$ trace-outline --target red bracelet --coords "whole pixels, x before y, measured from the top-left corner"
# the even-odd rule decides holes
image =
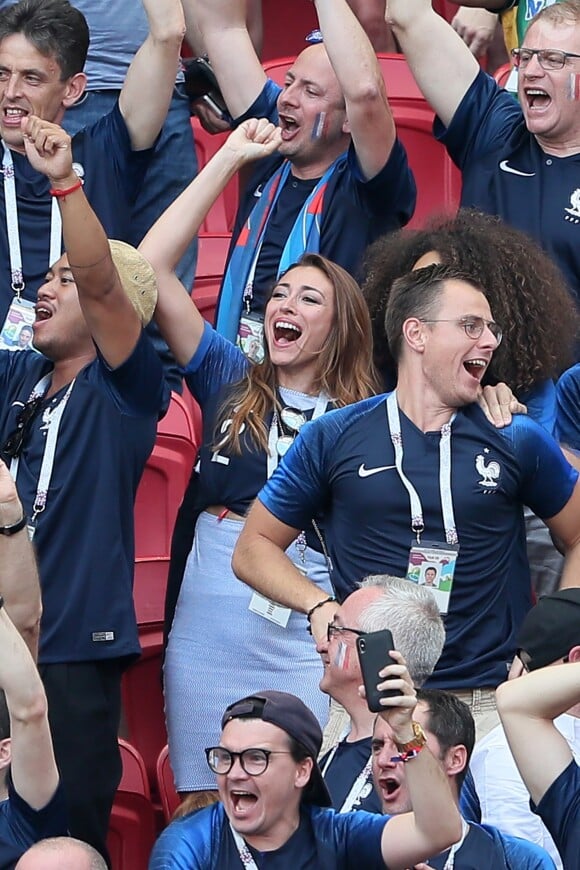
[[[83,183],[80,178],[76,183],[69,187],[70,188],[62,189],[50,188],[49,192],[53,196],[59,198],[64,198],[70,194],[76,191],[82,187]]]

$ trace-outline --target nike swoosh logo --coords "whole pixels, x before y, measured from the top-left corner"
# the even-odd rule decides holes
[[[510,166],[507,160],[504,160],[499,163],[499,167],[502,171],[519,176],[524,177],[534,177],[536,173],[528,173],[514,168]]]
[[[359,466],[358,472],[358,477],[365,478],[384,471],[387,470],[393,469],[397,466],[393,465],[385,466],[373,468],[365,468],[364,463]]]

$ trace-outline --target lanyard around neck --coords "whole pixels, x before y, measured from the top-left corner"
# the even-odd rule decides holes
[[[18,209],[16,191],[14,165],[10,149],[2,142],[3,150],[2,169],[4,182],[5,209],[11,274],[11,288],[19,299],[25,288],[22,260],[22,255],[18,222]],[[62,223],[57,198],[53,197],[51,207],[50,246],[48,268],[54,264],[61,256]]]
[[[31,519],[32,526],[34,526],[38,515],[45,510],[54,464],[58,435],[61,421],[75,382],[74,378],[63,397],[48,418],[47,424],[46,438]],[[34,387],[28,401],[45,394],[49,386],[53,373],[48,373]],[[10,473],[15,483],[17,478],[19,463],[19,457],[11,459]]]
[[[233,827],[229,821],[230,828],[242,865],[250,870],[258,870],[257,866],[251,854],[247,845],[241,836]]]
[[[409,496],[411,512],[411,528],[420,544],[420,537],[425,528],[424,521],[423,509],[419,494],[403,470],[403,459],[404,453],[399,410],[395,390],[387,397],[387,411],[390,435],[395,455],[395,465],[401,481],[405,487]],[[441,430],[439,449],[439,484],[446,543],[453,545],[458,544],[458,539],[453,507],[451,487],[451,428],[454,416],[449,423],[444,424]]]
[[[275,410],[270,428],[268,440],[267,474],[268,480],[272,475],[279,464],[279,458],[276,446],[279,437],[278,424],[278,416]],[[328,403],[330,400],[328,396],[325,392],[321,392],[317,398],[312,417],[312,421],[325,413]]]
[[[360,801],[364,789],[370,779],[372,771],[372,755],[371,755],[358,775],[338,812],[343,813],[350,812]],[[334,758],[340,744],[337,744],[330,752],[322,770],[323,777],[325,776]]]
[[[469,831],[469,826],[466,821],[462,818],[462,835],[459,841],[454,844],[451,848],[447,859],[444,866],[443,870],[454,870],[455,862],[455,856],[456,854],[463,844],[466,837]]]

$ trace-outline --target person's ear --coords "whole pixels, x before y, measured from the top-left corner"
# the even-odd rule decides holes
[[[447,775],[455,777],[463,771],[467,764],[467,750],[464,744],[459,744],[449,748],[445,754],[443,761],[444,769]]]
[[[580,662],[580,644],[571,648],[568,654],[568,660],[571,662]]]
[[[423,353],[425,346],[425,332],[424,325],[418,318],[412,317],[406,320],[403,324],[402,331],[403,340],[411,349],[417,353]]]
[[[308,757],[297,763],[297,767],[295,781],[296,788],[304,788],[308,784],[313,769],[314,763],[312,758]]]
[[[87,82],[87,77],[85,73],[79,72],[69,78],[67,84],[64,96],[62,102],[64,108],[69,108],[77,102],[83,94],[85,90]]]
[[[11,761],[11,738],[6,738],[0,741],[0,770],[4,770],[10,765]]]

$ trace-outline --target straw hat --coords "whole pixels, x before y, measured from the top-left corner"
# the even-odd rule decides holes
[[[137,249],[124,242],[116,240],[109,240],[110,250],[123,287],[140,318],[144,327],[151,321],[157,301],[157,289],[156,278],[153,268]]]

